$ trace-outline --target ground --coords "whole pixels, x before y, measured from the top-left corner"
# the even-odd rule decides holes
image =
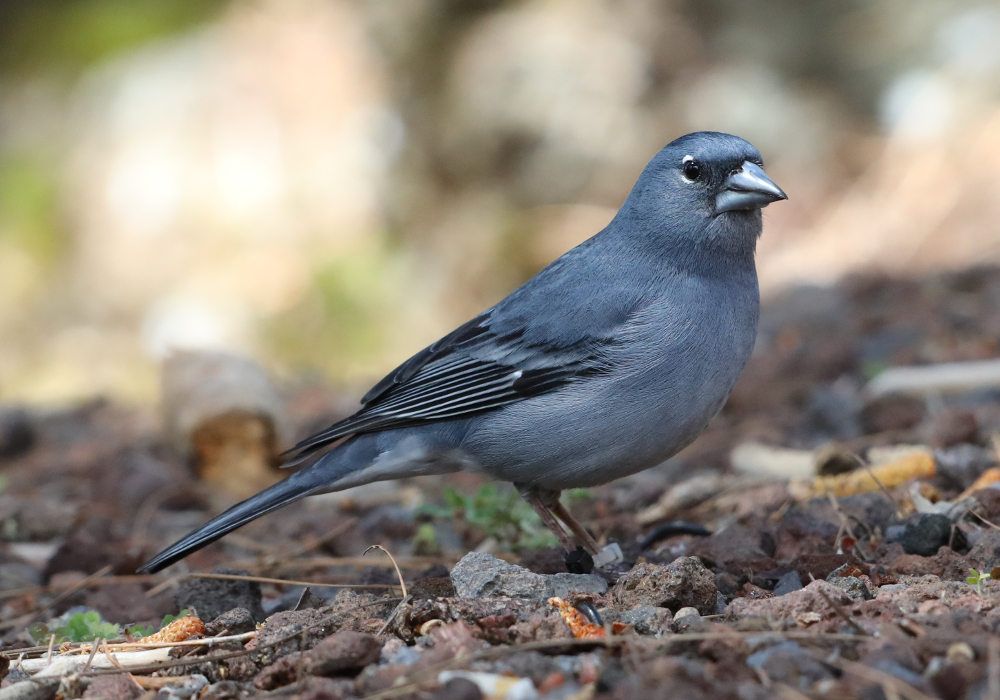
[[[36,697],[138,697],[141,693],[197,697],[458,698],[1000,698],[1000,583],[989,575],[1000,562],[1000,491],[989,484],[1000,426],[1000,402],[988,376],[972,388],[939,387],[879,393],[867,382],[891,366],[983,361],[1000,356],[1000,270],[986,268],[919,279],[857,276],[830,288],[799,289],[766,301],[757,351],[725,410],[693,447],[657,469],[568,498],[571,509],[602,540],[619,542],[626,561],[591,573],[568,573],[562,556],[515,497],[465,474],[376,486],[293,506],[255,522],[157,576],[134,576],[136,565],[234,500],[199,478],[188,457],[164,439],[157,414],[99,400],[68,410],[5,407],[0,413],[0,464],[5,482],[0,498],[0,633],[9,669],[0,700],[31,685]],[[16,681],[95,637],[120,637],[110,650],[126,665],[137,656],[123,646],[183,610],[207,623],[193,640],[221,637],[215,644],[178,646],[124,676],[95,652],[91,667],[27,685]],[[341,415],[349,402],[323,387],[298,385],[285,391],[294,432],[302,436]],[[827,478],[854,471],[852,487],[814,481],[814,469]],[[399,566],[406,591],[386,554],[368,547],[382,544]]]

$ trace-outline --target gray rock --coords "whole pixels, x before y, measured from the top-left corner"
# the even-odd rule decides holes
[[[835,586],[846,593],[851,600],[855,602],[865,600],[870,600],[874,598],[874,594],[863,580],[853,576],[843,576],[842,573],[850,566],[846,564],[839,567],[829,574],[825,581]]]
[[[948,448],[935,450],[934,455],[938,470],[938,475],[948,480],[950,486],[963,490],[967,488],[987,469],[995,465],[995,461],[991,452],[981,447],[965,443]]]
[[[617,621],[626,624],[632,624],[638,634],[650,634],[655,635],[671,629],[673,617],[669,609],[646,605],[625,611],[617,615]]]
[[[886,542],[900,542],[907,554],[914,554],[927,557],[936,554],[940,546],[948,545],[952,537],[952,522],[947,516],[935,513],[925,513],[912,515],[901,529],[897,526],[891,527],[886,530]],[[959,541],[961,533],[956,530],[955,537],[955,547],[960,549],[965,540]]]
[[[607,589],[607,581],[596,575],[561,574],[549,575],[536,574],[522,567],[508,563],[488,553],[473,552],[462,558],[452,569],[451,577],[459,597],[468,598],[503,597],[543,600],[553,596],[565,597],[573,592],[603,594]]]
[[[201,618],[212,620],[225,613],[236,608],[245,608],[257,622],[262,622],[266,618],[262,606],[262,597],[260,583],[242,580],[216,579],[190,579],[180,584],[175,595],[175,601],[178,609],[194,609]],[[248,571],[224,568],[213,569],[213,573],[221,574],[250,575]]]
[[[519,598],[540,598],[548,592],[548,586],[544,576],[501,560],[488,553],[472,552],[463,557],[452,569],[451,577],[459,597],[468,598],[479,598],[497,596],[503,596]]]
[[[793,641],[787,641],[777,645],[750,655],[747,659],[747,665],[765,672],[770,679],[791,685],[803,691],[807,690],[817,681],[833,678],[835,673]]]
[[[845,592],[851,600],[855,602],[865,600],[871,600],[874,596],[867,586],[862,580],[855,577],[840,577],[836,578],[828,579],[828,582]]]
[[[220,615],[205,625],[205,635],[211,637],[222,635],[235,635],[253,631],[256,627],[254,619],[249,611],[243,608],[235,608]]]
[[[695,557],[680,557],[666,566],[644,563],[638,564],[616,583],[613,592],[613,603],[618,610],[625,610],[645,605],[669,608],[676,611],[684,607],[694,607],[703,615],[714,614],[717,606],[718,596],[715,576]]]
[[[552,575],[543,575],[543,578],[547,579],[550,585],[551,595],[565,598],[569,593],[588,593],[602,595],[607,591],[608,585],[606,580],[600,576],[593,574],[579,574],[560,573]]]
[[[794,570],[783,575],[778,581],[773,590],[774,596],[781,596],[794,591],[803,589],[803,585],[798,571]]]

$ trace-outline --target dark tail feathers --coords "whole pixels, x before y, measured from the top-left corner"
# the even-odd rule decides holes
[[[161,552],[137,570],[141,573],[155,573],[255,519],[328,486],[331,481],[328,474],[325,479],[317,463],[298,472],[227,510]]]

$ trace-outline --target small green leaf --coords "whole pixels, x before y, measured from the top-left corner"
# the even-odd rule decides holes
[[[169,615],[165,615],[161,624],[160,629],[166,626],[172,622],[178,619],[186,617],[192,613],[189,609],[183,609],[179,611],[178,616]]]
[[[47,626],[44,624],[39,623],[31,626],[27,629],[29,634],[36,645],[40,645],[48,643],[51,634]]]
[[[437,534],[434,525],[430,523],[424,523],[419,525],[412,541],[414,553],[418,555],[429,556],[437,555],[441,553],[441,547],[437,539]]]
[[[593,500],[594,498],[593,494],[588,489],[580,488],[575,488],[564,492],[563,499],[569,502],[576,501]]]

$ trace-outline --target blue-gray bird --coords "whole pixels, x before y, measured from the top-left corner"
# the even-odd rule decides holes
[[[764,172],[761,156],[749,142],[727,134],[700,131],[672,141],[649,162],[614,219],[602,231],[563,255],[496,305],[411,357],[366,393],[359,412],[296,445],[289,465],[316,460],[277,484],[223,512],[146,563],[139,571],[156,572],[254,519],[304,497],[388,479],[470,470],[513,483],[567,550],[575,549],[574,538],[592,554],[600,550],[594,538],[558,503],[560,490],[598,485],[658,465],[694,440],[723,406],[752,353],[759,314],[759,291],[753,254],[762,229],[761,207],[787,196]]]

